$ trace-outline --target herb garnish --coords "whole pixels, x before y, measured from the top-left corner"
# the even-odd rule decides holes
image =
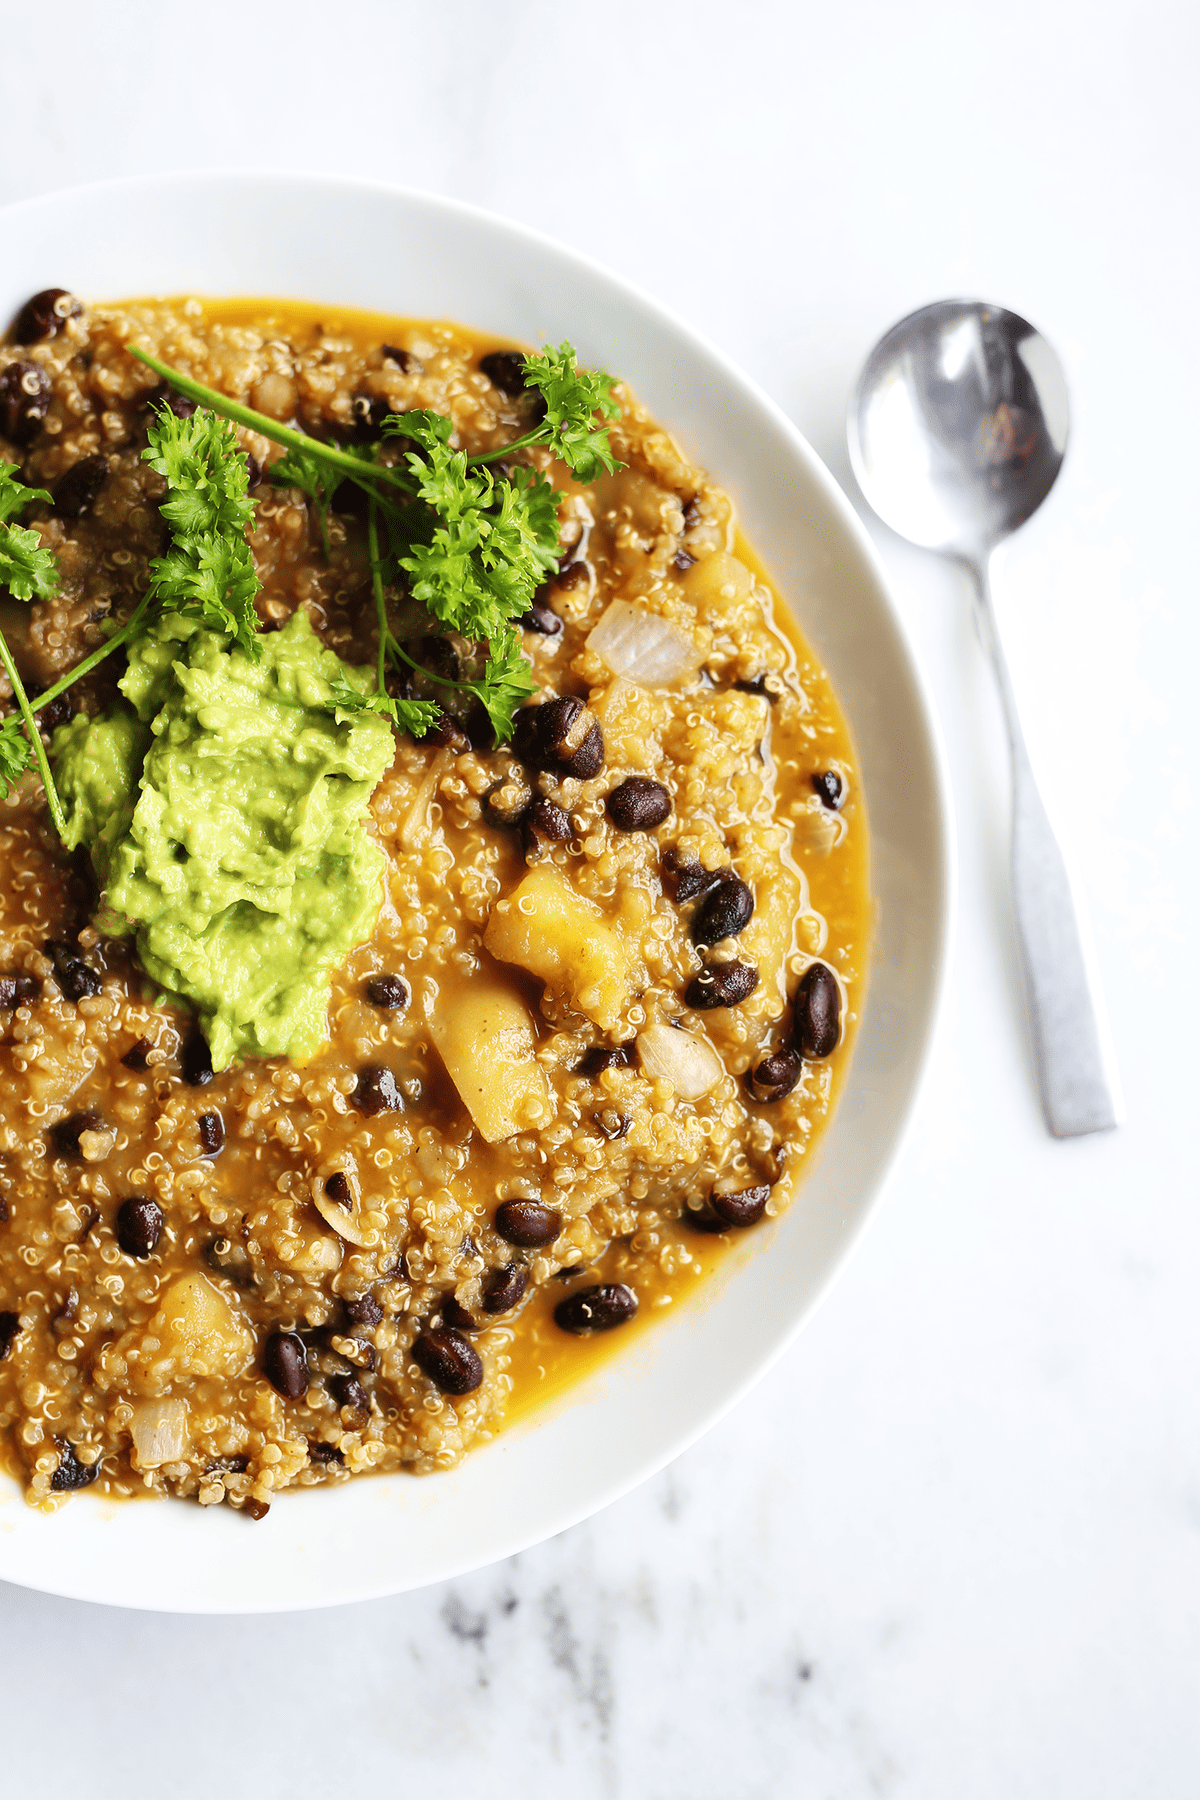
[[[131,344],[130,353],[199,405],[185,420],[163,407],[150,425],[144,458],[168,483],[161,511],[172,528],[172,549],[151,563],[151,583],[127,622],[36,700],[30,701],[2,632],[0,662],[12,685],[18,711],[0,725],[0,798],[35,764],[41,773],[52,820],[61,837],[65,818],[34,715],[144,629],[150,609],[189,616],[232,638],[253,661],[260,656],[255,598],[260,588],[246,534],[256,506],[247,493],[247,460],[228,421],[239,423],[285,448],[270,470],[274,482],[299,487],[313,504],[327,552],[327,513],[341,484],[350,479],[369,496],[368,543],[379,636],[375,692],[364,696],[344,681],[333,690],[338,714],[371,710],[420,738],[437,723],[442,711],[434,702],[395,697],[386,690],[388,664],[474,696],[485,710],[498,742],[511,737],[516,709],[537,690],[514,623],[530,606],[536,589],[558,564],[558,495],[542,473],[520,462],[504,474],[487,466],[520,450],[544,446],[584,484],[617,467],[603,422],[619,416],[611,376],[578,369],[571,344],[524,358],[526,385],[541,394],[546,410],[536,426],[501,448],[471,457],[451,447],[453,420],[426,410],[386,416],[379,444],[358,451],[312,438],[210,389]],[[22,485],[15,465],[0,463],[0,581],[17,600],[50,599],[59,583],[55,559],[34,531],[11,522],[34,499],[54,504],[50,493]],[[483,675],[478,681],[453,680],[417,664],[388,626],[385,586],[402,583],[440,625],[488,649]],[[381,460],[387,445],[409,445],[395,464]]]
[[[453,420],[427,410],[388,415],[382,423],[382,442],[362,452],[329,444],[288,427],[182,374],[134,344],[128,350],[190,399],[282,445],[287,453],[270,468],[274,482],[300,487],[312,503],[325,539],[327,514],[340,485],[349,479],[369,496],[373,526],[371,561],[380,625],[379,681],[370,705],[420,736],[436,719],[429,703],[393,700],[385,688],[385,665],[412,668],[433,682],[472,693],[483,705],[498,741],[511,737],[515,710],[536,691],[514,622],[529,609],[536,590],[557,565],[559,554],[558,495],[541,472],[519,463],[506,476],[487,465],[519,450],[544,446],[585,483],[617,467],[603,422],[619,416],[611,376],[577,369],[573,347],[567,343],[523,359],[527,387],[542,394],[547,411],[537,425],[505,446],[473,457],[451,447]],[[436,621],[463,637],[489,646],[483,676],[478,682],[454,681],[413,661],[389,630],[380,589],[388,581],[402,581]],[[411,445],[396,464],[380,461],[385,446],[402,440]],[[423,706],[425,722],[409,721],[405,709]]]
[[[231,426],[210,412],[200,411],[181,419],[164,406],[157,414],[142,458],[167,481],[168,492],[159,509],[171,528],[174,542],[167,554],[151,562],[151,584],[146,598],[233,638],[253,661],[259,660],[258,619],[253,601],[260,588],[246,534],[256,506],[248,497],[248,465]]]

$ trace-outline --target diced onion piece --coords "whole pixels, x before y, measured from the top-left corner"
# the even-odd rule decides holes
[[[692,635],[680,625],[650,612],[642,606],[618,600],[611,603],[587,639],[587,647],[598,654],[615,675],[628,677],[646,687],[667,686],[695,674],[702,660]]]
[[[681,1099],[697,1100],[712,1090],[724,1073],[724,1067],[718,1055],[705,1036],[656,1022],[639,1034],[636,1041],[639,1058],[644,1072],[652,1079],[667,1079]]]
[[[189,1440],[187,1425],[188,1410],[186,1401],[180,1398],[140,1401],[133,1409],[130,1427],[137,1464],[143,1470],[182,1460]]]

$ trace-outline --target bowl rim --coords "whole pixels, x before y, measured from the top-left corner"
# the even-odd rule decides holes
[[[958,858],[948,762],[930,685],[897,603],[880,554],[849,497],[781,406],[722,349],[657,298],[596,258],[540,230],[469,202],[398,183],[305,171],[247,168],[223,170],[165,170],[58,188],[0,205],[0,223],[13,225],[44,207],[171,187],[248,187],[265,183],[398,200],[455,218],[568,262],[587,279],[643,313],[705,361],[786,439],[821,499],[873,577],[878,602],[886,611],[914,698],[929,760],[934,833],[940,854],[936,920],[929,921],[933,960],[926,983],[928,1001],[919,1045],[915,1048],[902,1112],[870,1182],[858,1202],[854,1224],[843,1233],[808,1296],[780,1326],[772,1343],[695,1423],[680,1431],[655,1454],[564,1512],[552,1526],[511,1532],[504,1541],[413,1581],[384,1580],[337,1595],[315,1597],[303,1592],[278,1601],[240,1606],[220,1597],[211,1606],[166,1594],[161,1600],[117,1598],[99,1572],[93,1584],[49,1581],[41,1569],[27,1580],[0,1550],[0,1578],[66,1597],[147,1610],[223,1614],[279,1612],[350,1603],[455,1578],[512,1556],[600,1512],[666,1466],[724,1418],[785,1354],[828,1296],[876,1213],[909,1139],[931,1074],[932,1052],[946,1014],[956,931]],[[559,1411],[562,1399],[549,1399],[534,1417]]]

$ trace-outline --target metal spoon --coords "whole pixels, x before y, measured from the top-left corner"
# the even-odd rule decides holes
[[[1011,748],[1013,789],[1012,881],[1044,1111],[1053,1135],[1066,1138],[1108,1129],[1122,1122],[1123,1109],[1100,988],[1084,948],[1080,912],[1029,762],[991,598],[989,568],[992,550],[1038,510],[1062,465],[1068,433],[1068,399],[1062,367],[1047,341],[1019,315],[982,302],[946,301],[923,308],[894,326],[871,352],[851,401],[848,425],[850,457],[863,494],[879,516],[902,537],[964,563],[975,580],[977,622],[998,682]]]

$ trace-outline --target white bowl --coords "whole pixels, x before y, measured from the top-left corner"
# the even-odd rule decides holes
[[[89,1600],[160,1610],[255,1613],[364,1599],[444,1579],[514,1553],[583,1519],[656,1471],[716,1422],[792,1342],[850,1251],[898,1148],[929,1048],[948,952],[954,867],[946,782],[931,708],[869,540],[842,492],[783,413],[716,350],[650,299],[584,258],[518,226],[449,201],[370,184],[309,177],[219,174],[138,179],[39,198],[1,211],[0,322],[34,292],[57,283],[94,299],[156,294],[284,296],[419,316],[443,316],[532,343],[570,338],[586,363],[619,372],[692,457],[734,496],[745,529],[829,670],[856,739],[869,814],[879,918],[866,1012],[836,1117],[798,1200],[783,1219],[741,1244],[705,1292],[670,1314],[562,1400],[476,1451],[453,1473],[422,1479],[394,1475],[282,1497],[263,1522],[177,1503],[116,1504],[81,1495],[50,1517],[26,1507],[16,1485],[0,1476],[0,1577],[31,1587]]]

